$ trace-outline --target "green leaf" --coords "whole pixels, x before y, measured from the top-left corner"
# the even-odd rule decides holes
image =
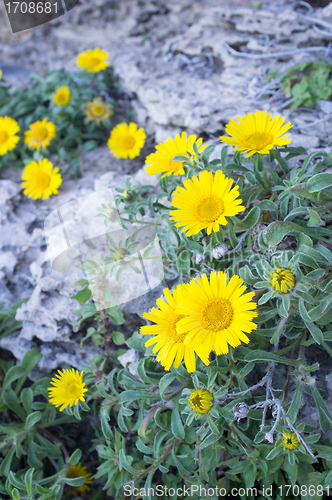
[[[315,447],[318,452],[318,457],[330,461],[332,461],[332,447],[330,446],[320,445],[316,445]]]
[[[160,395],[158,394],[150,393],[142,391],[126,390],[121,393],[118,398],[119,403],[130,402],[136,401],[140,399],[159,399]]]
[[[26,430],[27,429],[31,429],[36,423],[40,421],[42,417],[42,413],[40,411],[36,411],[27,416],[25,423]]]
[[[210,446],[218,441],[221,437],[220,433],[217,435],[213,433],[209,434],[208,435],[197,447],[198,450],[201,450],[207,447],[208,446]]]
[[[321,221],[321,220],[317,212],[312,209],[311,210],[308,206],[308,211],[310,215],[310,218],[307,223],[308,225],[308,227],[317,227],[320,225]]]
[[[328,431],[332,425],[332,421],[331,416],[327,407],[325,403],[316,386],[312,385],[307,387],[309,388],[307,389],[311,390],[313,397],[314,397],[319,414],[320,424],[321,428],[324,433]]]
[[[307,183],[307,188],[310,193],[317,192],[330,187],[331,185],[332,187],[332,174],[328,173],[319,173],[310,178]]]
[[[178,458],[179,457],[176,457],[174,448],[173,447],[171,454],[172,452],[172,457],[174,464],[178,470],[178,471],[182,478],[187,479],[190,475],[189,471],[182,465]]]
[[[42,462],[38,459],[37,454],[37,448],[36,444],[32,441],[30,441],[28,449],[28,462],[29,466],[35,468],[35,469],[39,469],[43,466]]]
[[[25,486],[23,482],[18,480],[15,474],[11,471],[10,470],[8,477],[8,479],[11,485],[15,487],[20,489],[24,489]]]
[[[134,349],[140,352],[146,352],[145,344],[147,341],[149,337],[145,335],[141,335],[138,331],[135,331],[132,336],[128,339],[127,339],[126,343],[129,348]]]
[[[296,463],[292,464],[291,465],[287,457],[285,457],[284,464],[284,469],[286,472],[293,486],[296,484],[298,469],[297,465]]]
[[[89,338],[93,336],[96,331],[96,329],[92,327],[89,327],[85,336],[81,339],[80,343],[80,347],[82,347],[83,343]]]
[[[82,477],[74,478],[63,477],[63,481],[64,483],[74,487],[77,487],[82,486],[85,482],[86,478],[84,476],[80,476]]]
[[[70,457],[66,459],[66,462],[70,464],[71,465],[77,465],[80,460],[82,453],[82,452],[78,447],[72,454]]]
[[[229,146],[223,146],[221,150],[221,162],[222,168],[224,168],[226,164],[227,154],[228,156],[228,150]]]
[[[2,399],[6,406],[16,413],[16,415],[20,417],[22,421],[25,421],[26,416],[25,412],[21,406],[20,406],[18,397],[12,389],[5,391],[2,394]]]
[[[11,464],[13,457],[15,453],[15,447],[12,447],[8,452],[2,462],[0,466],[0,475],[6,477],[7,477],[9,473],[11,468]]]
[[[34,468],[30,468],[26,473],[24,477],[24,481],[27,489],[28,495],[32,495],[32,479],[33,481]]]
[[[278,207],[277,206],[275,203],[269,200],[261,200],[256,206],[261,210],[276,211]]]
[[[12,366],[8,371],[5,377],[2,388],[2,391],[4,391],[8,388],[9,388],[12,383],[26,373],[26,370],[21,366]]]
[[[41,359],[42,355],[38,350],[33,348],[26,352],[22,360],[21,365],[25,370],[27,374],[28,373],[34,368]]]
[[[316,343],[320,345],[321,344],[324,342],[323,334],[319,327],[317,327],[314,323],[305,321],[305,324],[314,339],[315,339]]]
[[[21,498],[19,491],[15,488],[11,491],[12,498],[15,500],[22,500],[22,496]]]
[[[89,288],[85,288],[85,289],[78,291],[72,298],[76,299],[77,301],[81,303],[85,303],[91,296],[91,291]]]
[[[117,345],[121,345],[125,344],[126,340],[124,335],[122,332],[118,331],[113,331],[112,334],[112,341]]]
[[[278,446],[273,447],[271,451],[270,451],[266,457],[266,460],[271,460],[273,459],[283,451],[283,447],[282,445],[278,445]]]
[[[287,162],[280,154],[276,154],[276,159],[283,172],[286,174],[289,172],[289,166]]]
[[[287,414],[292,423],[296,421],[297,414],[299,410],[301,402],[302,386],[300,379],[299,381],[298,379],[297,384],[296,391],[291,404],[288,410]]]
[[[276,354],[258,349],[248,353],[245,357],[245,361],[275,361],[279,363],[287,364],[289,365],[296,366],[300,363],[299,362],[298,360],[293,360],[286,358],[284,358]]]
[[[88,152],[89,151],[96,148],[97,146],[97,142],[94,140],[88,140],[90,141],[86,141],[80,149],[80,153]]]
[[[303,298],[300,298],[298,303],[299,305],[299,311],[300,315],[303,320],[304,321],[311,322],[311,319],[305,307]]]
[[[239,230],[244,229],[246,230],[252,228],[258,222],[260,215],[260,209],[256,206],[250,210],[250,211],[244,219],[234,218],[234,226],[235,230]]]
[[[250,460],[244,460],[236,463],[228,472],[230,474],[234,475],[245,472],[247,470],[250,468],[251,464]]]
[[[173,381],[176,377],[177,376],[173,373],[167,373],[167,374],[163,376],[160,380],[159,385],[160,396],[162,397],[165,390]]]
[[[190,252],[187,250],[183,250],[178,256],[176,262],[176,266],[179,273],[179,274],[184,275],[189,275],[190,272],[191,258]]]
[[[173,435],[179,439],[179,440],[183,440],[185,436],[185,433],[183,425],[179,411],[179,401],[178,399],[175,403],[175,407],[172,411],[171,418],[171,428]]]
[[[116,306],[113,307],[108,309],[107,310],[110,315],[110,318],[112,322],[118,325],[122,325],[124,322],[124,316],[122,310],[120,309]]]
[[[140,473],[141,472],[137,470],[132,467],[129,462],[126,455],[125,454],[124,449],[121,449],[119,453],[119,462],[121,466],[131,474],[135,476],[138,476]]]
[[[299,233],[303,233],[304,228],[292,222],[276,221],[270,224],[265,230],[263,234],[263,237],[266,244],[271,247],[275,246],[282,241],[283,238],[287,235],[296,235]]]
[[[101,425],[102,431],[106,439],[111,440],[113,437],[113,433],[110,427],[109,422],[109,416],[110,406],[106,405],[102,406],[100,415]]]
[[[168,434],[168,438],[169,436],[169,432],[167,431],[161,430],[154,436],[153,449],[153,457],[157,460],[159,459],[160,453],[160,449],[163,441]]]
[[[24,388],[21,392],[21,400],[24,406],[27,413],[28,414],[32,413],[33,394],[33,390],[29,387],[30,388]]]

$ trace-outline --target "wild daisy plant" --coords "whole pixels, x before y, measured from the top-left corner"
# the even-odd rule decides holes
[[[29,163],[47,158],[60,170],[63,177],[73,171],[81,176],[80,155],[106,142],[112,129],[112,119],[116,112],[117,79],[107,61],[108,54],[99,48],[80,53],[77,59],[78,71],[72,74],[64,70],[53,71],[43,76],[33,75],[31,85],[26,88],[12,92],[3,79],[0,89],[0,166],[10,166],[22,168]]]
[[[215,500],[237,488],[238,498],[281,499],[287,496],[283,487],[289,485],[292,496],[314,499],[328,495],[331,484],[332,450],[326,434],[332,425],[320,362],[328,363],[332,354],[331,309],[332,297],[331,178],[332,154],[325,151],[306,152],[305,148],[291,148],[290,123],[262,111],[232,120],[222,141],[237,148],[232,155],[224,145],[219,159],[212,157],[215,148],[196,136],[183,133],[156,146],[155,151],[146,158],[147,175],[158,175],[159,187],[132,185],[129,179],[124,189],[116,189],[115,201],[99,208],[108,233],[109,253],[103,265],[90,261],[92,279],[77,281],[75,297],[80,303],[78,327],[87,329],[81,343],[91,340],[101,351],[86,368],[63,367],[56,377],[24,386],[21,376],[34,366],[23,359],[22,366],[4,366],[0,409],[10,413],[14,422],[0,424],[4,455],[0,460],[0,493],[16,498],[62,499],[74,487],[76,495],[86,492],[93,498],[121,497],[126,494],[155,500],[157,484],[165,488],[162,499],[174,497],[171,488],[220,488],[207,494]],[[133,265],[131,271],[138,274],[133,256],[141,235],[130,230],[133,223],[158,235],[164,273],[163,294],[141,314],[139,330],[132,332],[131,318],[116,307],[109,307],[111,290],[107,283],[111,275],[121,283],[123,265],[128,259]],[[79,450],[64,451],[61,440],[51,427],[86,418],[89,408],[98,428],[90,450],[96,450],[100,459],[96,470],[90,471]],[[146,133],[133,121],[112,132],[109,145],[114,154],[129,160],[141,155]],[[85,72],[98,76],[97,68],[107,60],[87,54]],[[117,239],[110,231],[115,220],[123,229],[125,237]],[[48,478],[49,457],[57,463],[56,474]],[[200,489],[192,489],[190,498],[201,499]],[[37,163],[32,194],[39,185]],[[90,301],[92,291],[104,311]]]
[[[332,455],[330,443],[316,444],[331,426],[332,419],[320,388],[319,355],[332,356],[330,324],[332,245],[330,228],[332,197],[330,191],[332,154],[320,150],[308,155],[304,148],[291,148],[290,123],[284,124],[284,118],[258,111],[231,121],[221,141],[236,147],[230,159],[227,145],[222,148],[221,158],[211,158],[215,148],[196,136],[183,133],[158,145],[146,159],[146,171],[149,176],[159,175],[159,188],[132,185],[127,181],[125,190],[117,190],[114,207],[101,207],[100,214],[106,221],[116,219],[127,230],[131,223],[154,226],[162,249],[165,278],[163,294],[142,317],[148,322],[126,339],[126,345],[140,354],[134,365],[105,372],[110,355],[100,359],[102,368],[96,390],[103,399],[100,415],[104,442],[98,448],[101,464],[96,476],[103,479],[107,494],[119,494],[124,487],[152,487],[159,482],[168,487],[194,484],[224,487],[228,491],[235,485],[247,488],[257,487],[257,498],[265,498],[265,490],[286,483],[308,495],[314,475],[319,492],[330,486]],[[125,248],[110,247],[110,262],[113,275],[121,269]],[[304,410],[309,399],[316,404],[317,426],[305,423]],[[126,125],[119,133],[116,144],[128,152],[129,130]],[[277,495],[267,498],[282,498],[282,492],[276,489]],[[112,417],[116,420],[117,431],[111,427]]]

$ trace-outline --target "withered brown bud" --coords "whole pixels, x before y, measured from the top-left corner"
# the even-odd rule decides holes
[[[246,418],[249,412],[249,407],[246,403],[242,402],[239,402],[241,403],[237,403],[233,408],[233,411],[236,418],[237,418],[237,422],[239,422],[239,420],[244,419]]]

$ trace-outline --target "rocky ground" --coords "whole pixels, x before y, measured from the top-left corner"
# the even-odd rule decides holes
[[[285,107],[285,100],[280,89],[267,86],[264,76],[268,70],[293,66],[304,58],[311,59],[318,56],[331,62],[332,5],[326,2],[278,1],[257,2],[253,8],[247,0],[230,1],[208,0],[197,1],[123,0],[84,0],[69,13],[46,25],[12,35],[2,2],[0,5],[0,65],[4,78],[16,87],[28,85],[30,72],[40,73],[64,67],[70,71],[76,70],[77,53],[99,46],[110,54],[110,62],[119,76],[121,90],[135,111],[135,120],[147,130],[149,144],[159,143],[183,130],[203,136],[205,140],[220,146],[219,137],[230,119],[263,108],[274,113],[281,113],[294,124],[292,131],[292,146],[305,146],[309,152],[319,147],[326,148],[332,132],[332,105],[323,101],[313,110],[301,109],[293,111]],[[4,169],[0,172],[0,279],[0,300],[8,306],[28,296],[30,300],[17,311],[17,319],[23,322],[22,330],[0,340],[0,346],[12,352],[19,360],[30,347],[38,346],[43,355],[39,368],[45,373],[66,362],[75,367],[87,365],[97,350],[87,343],[80,348],[76,325],[78,318],[75,312],[80,306],[73,298],[72,284],[80,275],[57,273],[50,265],[44,235],[44,222],[47,215],[70,201],[103,189],[122,185],[129,173],[139,182],[145,182],[144,155],[132,162],[113,158],[106,146],[85,154],[83,158],[83,178],[67,178],[57,196],[42,202],[29,200],[22,194],[19,171]],[[151,305],[160,292],[160,288],[125,307],[128,315],[139,315]]]

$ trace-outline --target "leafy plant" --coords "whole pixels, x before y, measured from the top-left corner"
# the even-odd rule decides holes
[[[313,62],[302,61],[299,64],[292,67],[281,77],[281,81],[284,94],[287,99],[291,98],[290,107],[295,109],[301,106],[310,107],[314,107],[319,100],[330,100],[332,93],[332,81],[330,77],[332,68],[332,64],[322,60],[323,61]],[[279,70],[275,70],[267,73],[267,78],[268,82],[273,78],[279,77]]]

